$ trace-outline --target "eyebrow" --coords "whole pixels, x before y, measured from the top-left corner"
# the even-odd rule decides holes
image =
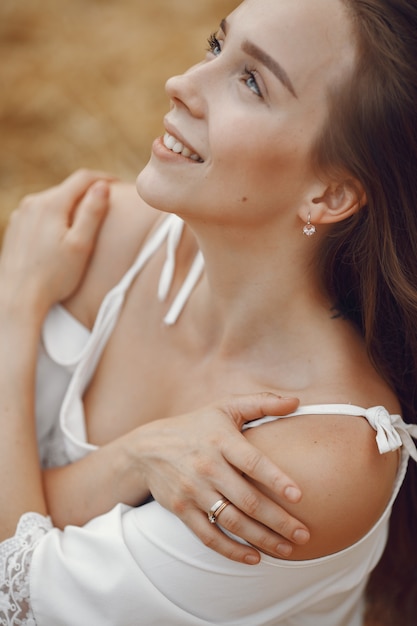
[[[288,91],[296,98],[298,97],[291,81],[288,75],[279,63],[268,54],[256,45],[248,40],[244,40],[241,47],[244,52],[261,63],[274,74]],[[227,20],[223,19],[220,24],[220,27],[225,34],[227,34],[228,26]]]

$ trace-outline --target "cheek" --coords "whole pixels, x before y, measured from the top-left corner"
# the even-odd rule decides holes
[[[261,143],[258,137],[246,137],[245,141],[236,141],[236,135],[233,144],[231,133],[229,142],[223,142],[221,150],[214,154],[209,176],[212,187],[210,192],[211,200],[219,209],[223,207],[225,211],[231,210],[233,215],[239,214],[240,218],[255,225],[276,218],[283,213],[297,208],[304,194],[306,182],[311,179],[309,152],[303,133],[299,132],[297,136],[286,133],[277,133],[277,138],[271,138]]]
[[[309,150],[309,137],[311,133],[298,123],[297,116],[283,115],[279,117],[275,114],[260,122],[256,119],[252,121],[237,119],[229,120],[229,124],[217,129],[216,136],[209,139],[210,143],[213,148],[213,162],[219,161],[220,168],[243,169],[254,176],[267,177],[273,172],[284,168],[289,171],[296,169],[306,161]]]
[[[235,196],[243,197],[252,194],[267,196],[271,193],[275,195],[278,187],[283,188],[296,185],[303,177],[307,162],[307,158],[304,150],[294,142],[280,140],[263,142],[257,141],[244,141],[224,143],[222,149],[215,156],[213,153],[212,175],[223,182],[224,192],[229,188],[230,192]]]

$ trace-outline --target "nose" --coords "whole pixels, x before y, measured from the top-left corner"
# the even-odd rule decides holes
[[[204,79],[202,76],[203,64],[200,64],[190,69],[182,75],[174,76],[167,80],[165,87],[167,94],[174,106],[185,107],[195,118],[204,118],[207,104],[204,92]]]

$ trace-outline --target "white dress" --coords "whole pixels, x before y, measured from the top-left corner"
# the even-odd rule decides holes
[[[63,531],[53,528],[47,518],[29,513],[22,517],[14,537],[0,544],[0,624],[35,626],[177,626],[219,624],[233,626],[360,626],[362,622],[362,599],[368,576],[382,555],[386,541],[391,508],[403,480],[410,455],[417,460],[417,454],[411,436],[417,437],[417,426],[406,425],[398,415],[389,415],[383,407],[363,408],[350,405],[319,405],[299,408],[296,414],[325,413],[365,417],[376,432],[376,443],[381,453],[401,448],[401,462],[390,502],[373,528],[355,544],[330,556],[304,561],[287,561],[263,555],[259,566],[249,566],[230,561],[205,547],[182,522],[155,502],[136,508],[120,505],[81,528],[70,526]],[[39,444],[44,465],[63,464],[80,458],[95,448],[86,441],[82,396],[114,326],[128,286],[154,252],[168,239],[168,253],[159,288],[159,297],[164,298],[170,286],[175,264],[175,250],[181,234],[182,221],[170,215],[145,246],[133,266],[118,285],[105,299],[91,334],[59,306],[51,310],[43,328],[43,344],[39,355],[37,404]],[[195,262],[165,321],[170,325],[175,322],[203,270],[202,255],[197,255]],[[259,426],[273,417],[252,422],[248,427]]]

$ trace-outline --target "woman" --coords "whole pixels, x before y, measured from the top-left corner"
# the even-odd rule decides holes
[[[256,568],[228,561],[207,549],[175,518],[154,503],[128,510],[117,507],[81,529],[50,530],[27,550],[31,593],[21,591],[19,610],[31,602],[38,624],[232,623],[237,624],[361,624],[362,598],[368,575],[381,557],[392,505],[402,483],[409,454],[417,457],[410,435],[414,418],[415,354],[415,194],[412,175],[417,153],[414,119],[417,9],[409,2],[394,2],[247,0],[223,22],[204,63],[166,84],[172,107],[165,121],[166,136],[155,142],[150,162],[138,179],[139,201],[136,222],[129,221],[127,237],[110,210],[91,265],[79,291],[66,304],[85,325],[94,318],[109,273],[101,258],[121,235],[129,257],[129,235],[144,246],[131,269],[103,303],[91,336],[78,359],[61,411],[60,435],[69,461],[82,457],[95,444],[107,450],[133,428],[154,439],[161,415],[188,413],[187,428],[197,407],[228,389],[237,394],[260,388],[300,398],[302,407],[288,419],[258,421],[244,435],[296,480],[303,492],[302,502],[286,508],[305,522],[312,534],[309,543],[295,546],[285,561],[265,554]],[[23,390],[32,389],[37,335],[48,306],[71,294],[82,270],[74,268],[69,285],[57,280],[61,265],[37,272],[27,288],[25,256],[17,271],[7,251],[17,241],[12,229],[2,262],[5,303],[4,343],[13,347],[13,366],[2,379],[2,465],[14,471],[2,493],[2,519],[11,537],[17,518],[26,511],[47,512],[36,462],[33,429],[24,429],[32,401]],[[192,528],[212,528],[206,516],[232,531],[237,512],[228,485],[218,482],[217,491],[203,494],[187,520]],[[75,466],[48,474],[45,488],[57,507],[60,485],[72,506],[77,502],[67,478]],[[269,396],[249,402],[248,418],[296,408]],[[44,322],[45,345],[53,346],[58,312]],[[98,488],[90,474],[79,489],[84,499]],[[73,196],[59,214],[61,232],[73,210]],[[152,493],[155,474],[144,461],[145,483]],[[403,604],[402,624],[412,623],[414,613]],[[18,490],[11,513],[4,506]],[[144,203],[171,214],[165,219]],[[23,430],[29,454],[21,455]],[[87,303],[83,296],[98,284]],[[161,301],[153,296],[159,281]],[[47,525],[43,517],[31,529]]]

